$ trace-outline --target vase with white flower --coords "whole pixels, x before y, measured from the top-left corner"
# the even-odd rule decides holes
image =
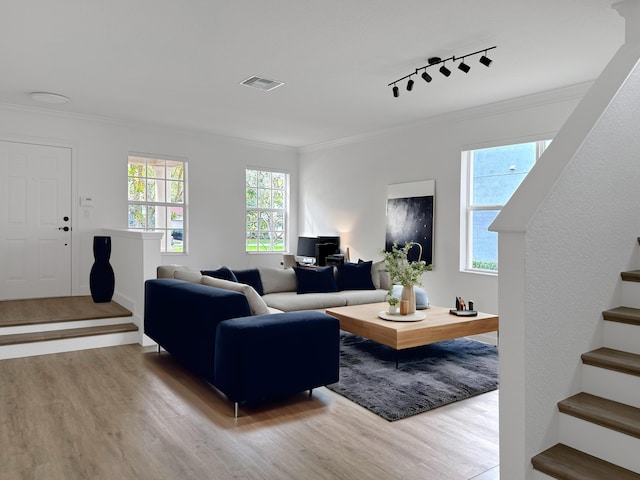
[[[397,242],[393,243],[391,251],[383,251],[385,266],[389,274],[391,286],[396,285],[403,285],[401,301],[407,301],[406,309],[401,309],[401,313],[411,314],[415,313],[416,307],[414,286],[421,286],[421,275],[427,271],[432,270],[432,265],[421,260],[422,252],[422,246],[416,242],[411,241],[406,243],[403,247],[399,248]],[[408,261],[408,255],[409,251],[416,246],[419,248],[418,261]]]

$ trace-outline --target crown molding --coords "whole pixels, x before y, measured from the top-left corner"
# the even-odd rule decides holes
[[[298,147],[299,153],[308,153],[366,141],[373,138],[387,135],[411,128],[449,122],[451,123],[513,112],[530,108],[566,101],[581,99],[595,82],[586,82],[569,86],[510,99],[446,113],[425,118],[418,121],[407,123],[392,127],[362,134],[310,145]]]
[[[297,147],[277,144],[220,134],[203,130],[190,129],[166,125],[133,120],[127,120],[114,117],[96,115],[56,110],[43,107],[38,107],[0,102],[0,109],[11,110],[18,112],[45,115],[55,118],[62,118],[74,121],[80,121],[100,123],[118,127],[143,129],[165,134],[169,133],[208,139],[215,139],[241,145],[250,146],[273,150],[291,152],[297,152]]]

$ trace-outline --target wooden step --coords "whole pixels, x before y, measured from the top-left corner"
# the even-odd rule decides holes
[[[0,335],[0,346],[28,343],[49,341],[91,336],[137,331],[138,327],[132,323],[126,323],[124,324],[118,324],[99,326],[48,331],[5,335]]]
[[[590,365],[640,377],[640,355],[607,348],[600,348],[590,352],[584,353],[581,357],[584,364]]]
[[[631,471],[618,466],[560,443],[531,458],[532,464],[536,470],[560,480],[640,480],[640,475]]]
[[[114,301],[99,303],[94,303],[91,296],[71,296],[69,297],[56,297],[0,301],[0,327],[7,327],[78,321],[96,319],[131,317],[133,313]]]
[[[563,400],[558,403],[558,407],[560,412],[615,431],[638,438],[640,438],[640,408],[634,407],[586,393],[580,393]]]
[[[603,319],[607,321],[611,321],[630,324],[636,325],[640,326],[640,309],[620,306],[612,309],[602,312]]]
[[[633,270],[631,271],[621,272],[621,277],[623,281],[640,282],[640,270]]]

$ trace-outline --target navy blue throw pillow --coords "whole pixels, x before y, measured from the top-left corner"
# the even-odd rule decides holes
[[[236,282],[238,281],[236,277],[232,271],[228,267],[224,266],[218,269],[214,270],[201,270],[201,274],[209,276],[220,279]]]
[[[372,261],[359,261],[359,263],[345,263],[337,267],[338,271],[337,278],[337,285],[339,290],[375,290],[371,275]]]
[[[327,267],[311,268],[305,268],[293,267],[297,280],[297,294],[312,293],[318,293],[337,292],[337,287],[332,266]]]
[[[253,287],[259,295],[263,296],[264,292],[259,271],[256,267],[251,269],[241,270],[234,270],[231,272],[235,275],[237,282],[249,285]]]

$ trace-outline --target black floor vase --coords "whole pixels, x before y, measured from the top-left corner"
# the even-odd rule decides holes
[[[111,237],[107,236],[95,236],[93,241],[94,263],[90,272],[90,287],[92,298],[95,303],[99,303],[110,302],[114,293],[115,283],[115,278],[113,269],[109,262],[111,251]]]

